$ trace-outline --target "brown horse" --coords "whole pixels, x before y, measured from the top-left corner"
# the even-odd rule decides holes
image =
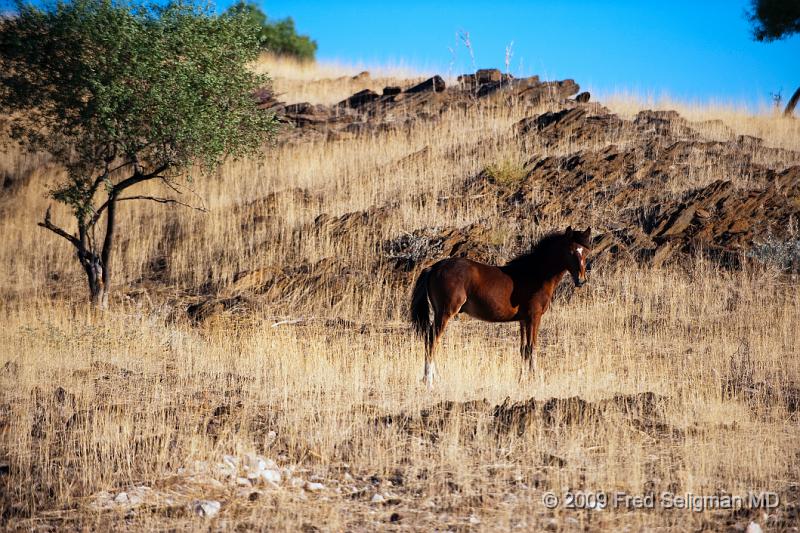
[[[436,346],[449,320],[458,313],[462,312],[479,319],[491,322],[519,321],[521,342],[520,347],[523,363],[527,362],[529,370],[536,371],[535,343],[541,318],[549,306],[555,289],[564,274],[569,271],[577,288],[586,283],[586,257],[590,251],[591,237],[590,227],[581,233],[569,227],[562,233],[553,233],[540,240],[529,253],[522,255],[500,267],[485,264],[464,258],[450,258],[442,260],[422,271],[414,286],[411,305],[411,319],[416,332],[424,339],[426,347],[423,381],[430,387],[436,373],[433,359]],[[433,308],[433,322],[430,316],[430,308]]]

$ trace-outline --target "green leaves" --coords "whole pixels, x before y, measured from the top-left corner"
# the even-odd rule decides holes
[[[258,152],[275,131],[276,123],[271,113],[258,109],[252,93],[269,81],[246,68],[259,54],[257,30],[242,16],[219,17],[193,3],[136,4],[106,0],[73,0],[39,6],[18,4],[19,16],[0,22],[0,104],[4,113],[14,112],[12,128],[16,138],[33,149],[45,149],[69,169],[69,182],[55,188],[54,197],[72,206],[78,214],[86,211],[97,188],[90,185],[111,165],[179,169],[198,163],[211,170],[226,157],[240,157]]]
[[[313,60],[317,49],[317,44],[307,36],[297,34],[295,29],[294,22],[291,17],[272,23],[268,22],[267,17],[257,5],[248,1],[242,0],[230,7],[224,14],[234,17],[240,17],[246,20],[257,32],[259,44],[263,49],[276,54],[294,56],[302,60]]]
[[[781,0],[752,0],[751,7],[748,17],[753,24],[753,35],[757,41],[773,41],[788,37],[793,34],[800,32],[800,2]]]

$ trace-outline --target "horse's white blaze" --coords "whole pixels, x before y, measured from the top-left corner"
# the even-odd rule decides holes
[[[576,253],[581,257],[583,256],[584,248],[580,246],[578,246],[576,250]]]

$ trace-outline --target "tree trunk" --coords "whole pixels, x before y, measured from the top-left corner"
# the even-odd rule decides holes
[[[101,263],[101,259],[95,254],[85,249],[79,249],[77,255],[86,275],[90,302],[95,308],[105,308],[105,303],[107,303],[107,292],[102,281],[103,273],[103,267]]]
[[[100,255],[91,250],[87,250],[86,243],[86,229],[80,231],[81,237],[78,246],[78,258],[86,273],[90,299],[90,303],[95,307],[101,309],[107,309],[110,290],[110,281],[111,273],[110,268],[115,226],[116,193],[111,194],[106,212],[106,231]]]
[[[106,233],[104,239],[100,260],[102,269],[101,281],[102,285],[102,291],[100,307],[104,309],[108,307],[108,298],[110,291],[111,263],[113,241],[115,228],[116,192],[112,192],[110,197],[106,215]]]
[[[800,88],[798,88],[790,99],[784,111],[784,116],[792,116],[795,108],[800,100]]]
[[[97,256],[92,256],[84,267],[87,277],[88,286],[89,290],[90,302],[95,308],[105,309],[107,305],[107,292],[106,288],[102,282],[102,273],[103,269],[100,260]]]

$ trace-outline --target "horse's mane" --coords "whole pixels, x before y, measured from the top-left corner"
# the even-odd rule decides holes
[[[554,232],[544,236],[540,240],[535,243],[529,252],[519,255],[505,264],[504,267],[511,270],[522,269],[529,270],[533,267],[537,267],[544,264],[543,259],[552,254],[553,250],[559,246],[564,246],[567,239],[565,232]]]

